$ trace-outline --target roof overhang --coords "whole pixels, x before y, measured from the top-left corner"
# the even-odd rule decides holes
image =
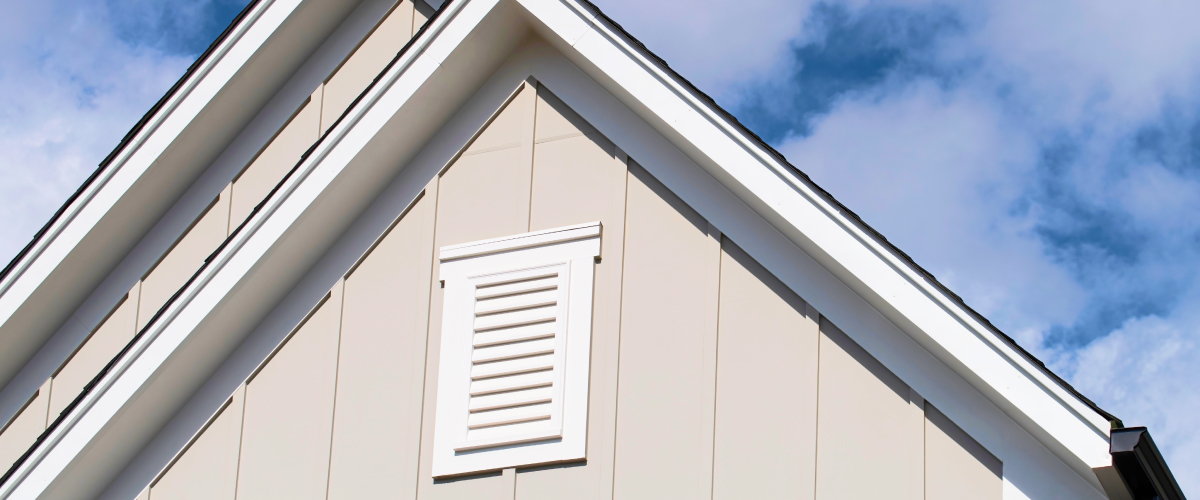
[[[251,2],[235,22],[184,75],[161,101],[132,129],[119,146],[0,275],[0,338],[4,338],[4,349],[0,350],[0,387],[5,387],[47,342],[78,310],[180,197],[215,160],[359,1],[258,0]],[[89,329],[107,312],[113,301],[108,301],[96,311],[82,311],[84,317],[74,318],[80,328]],[[124,282],[111,287],[123,294],[141,274],[130,274]],[[165,235],[158,247],[169,246],[178,234]],[[24,392],[16,397],[23,402],[29,395]],[[44,378],[32,382],[35,388]]]
[[[0,498],[38,498],[52,488],[64,495],[112,479],[114,464],[123,464],[290,291],[324,254],[394,177],[451,119],[531,31],[568,58],[570,65],[530,66],[529,71],[633,158],[906,382],[959,423],[992,410],[981,406],[957,408],[953,401],[975,390],[1097,490],[1102,489],[1091,469],[1109,466],[1109,422],[920,272],[915,266],[732,120],[589,5],[573,0],[461,0],[448,3],[246,222],[206,264],[71,413],[51,431],[0,490]],[[970,385],[947,383],[947,368]],[[988,431],[965,429],[985,442]],[[56,480],[69,469],[71,485]]]

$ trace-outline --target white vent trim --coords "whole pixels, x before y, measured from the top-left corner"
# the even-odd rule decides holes
[[[433,476],[440,477],[585,458],[594,270],[595,259],[600,256],[601,223],[595,222],[440,248],[440,278],[445,285],[434,443]]]

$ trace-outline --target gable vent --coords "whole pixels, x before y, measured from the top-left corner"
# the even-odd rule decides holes
[[[567,288],[559,285],[569,270],[564,265],[497,276],[476,286],[470,377],[471,376],[466,440],[454,446],[457,452],[560,436],[555,402],[561,402],[562,371],[565,336],[558,334],[566,323]]]
[[[440,278],[445,281],[434,442],[434,477],[585,458],[594,259],[600,254],[600,223],[594,223],[446,247],[440,249]]]

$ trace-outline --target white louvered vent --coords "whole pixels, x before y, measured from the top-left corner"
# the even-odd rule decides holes
[[[500,445],[560,436],[562,373],[562,356],[565,352],[565,336],[557,333],[566,322],[567,288],[559,286],[570,271],[567,265],[549,267],[494,276],[480,281],[475,288],[474,326],[467,439],[454,447],[456,451],[473,450]]]
[[[441,277],[445,283],[435,442],[434,476],[444,476],[516,466],[585,458],[587,394],[594,257],[600,256],[600,224],[589,224],[441,248]]]

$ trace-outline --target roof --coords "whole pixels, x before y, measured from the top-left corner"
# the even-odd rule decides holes
[[[677,72],[588,0],[577,0],[589,8],[594,15],[615,30],[706,103],[713,110],[784,165],[811,187],[826,201],[848,216],[859,226],[959,306],[1066,390],[1111,423],[1113,428],[1122,428],[1121,421],[1095,404],[1051,371],[1046,365],[1020,346],[917,263],[825,190],[820,187],[776,150]],[[338,124],[355,110],[362,99],[373,91],[376,85],[442,15],[451,6],[460,2],[450,0],[443,3],[437,11],[372,82],[306,152],[292,169],[237,227],[184,286],[172,296],[146,325],[116,357],[85,387],[83,391],[50,425],[30,450],[25,453],[0,479],[0,484],[6,483],[25,461],[104,377],[139,341],[147,331],[155,327],[158,319],[205,270],[216,256],[224,251],[229,244],[236,239],[246,226],[289,180],[293,174],[326,139],[338,129]],[[193,73],[258,2],[253,0],[232,22],[221,35],[197,60],[184,75],[125,137],[81,187],[34,238],[0,274],[0,279],[5,278],[18,263],[85,189],[94,181],[147,122]]]
[[[1103,409],[1055,373],[1044,363],[974,309],[960,296],[939,281],[936,277],[830,193],[822,188],[805,173],[790,163],[786,157],[709,96],[676,71],[663,59],[657,55],[589,0],[581,0],[599,17],[616,29],[699,96],[706,100],[714,109],[807,182],[826,198],[921,274],[932,284],[945,293],[1007,343],[1016,349],[1053,379],[1103,417],[1112,423],[1113,428],[1123,428],[1122,420]],[[257,4],[261,0],[252,0],[231,22],[175,83],[143,116],[130,130],[84,182],[62,205],[22,249],[0,272],[0,281],[9,274],[75,201],[100,175],[174,94],[194,73]],[[384,74],[404,52],[403,49],[380,74]],[[454,1],[448,0],[439,7],[438,12]],[[328,132],[312,144],[314,149],[323,139]],[[358,99],[368,91],[369,86]]]

